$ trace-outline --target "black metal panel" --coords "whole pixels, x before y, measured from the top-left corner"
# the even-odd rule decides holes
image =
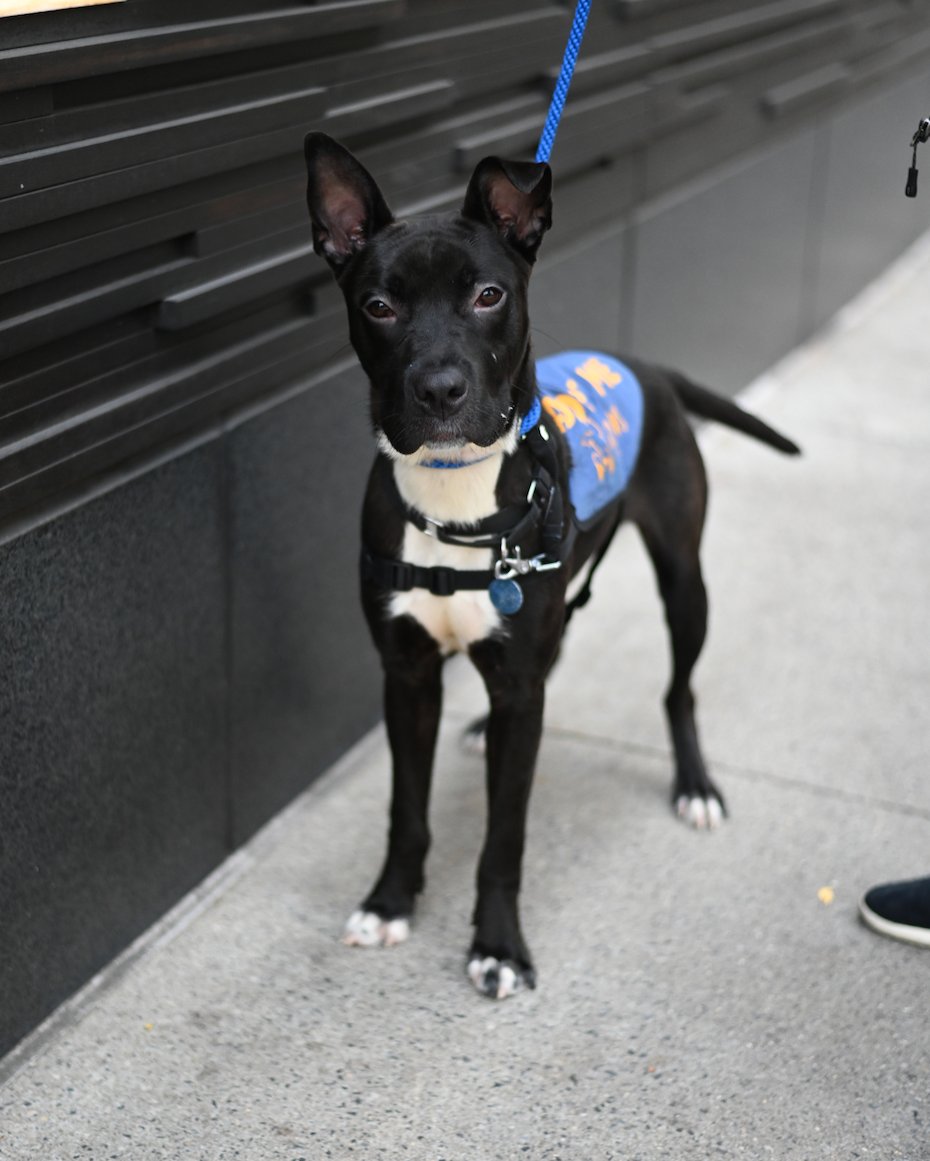
[[[807,203],[816,157],[812,132],[807,132],[730,169],[679,198],[666,198],[640,213],[635,224],[637,266],[633,310],[633,349],[644,356],[686,368],[690,374],[717,390],[736,391],[789,350],[797,341],[806,244]]]
[[[361,372],[353,365],[328,374],[238,419],[227,436],[227,454],[230,513],[231,631],[234,644],[231,683],[231,830],[234,842],[242,842],[379,718],[381,700],[381,673],[362,617],[358,596],[359,511],[373,449],[367,418],[367,392]]]
[[[211,870],[226,851],[226,666],[223,531],[218,502],[221,464],[218,445],[210,442],[0,546],[0,581],[5,611],[0,623],[0,799],[4,804],[0,852],[0,1054]]]
[[[547,250],[533,276],[531,288],[532,351],[539,357],[574,347],[619,352],[628,345],[627,314],[623,298],[626,258],[626,229],[614,225],[592,236],[588,231],[573,240],[569,232],[567,245],[559,246],[560,239],[553,239],[554,247]]]

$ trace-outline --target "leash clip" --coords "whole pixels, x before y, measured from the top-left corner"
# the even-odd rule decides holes
[[[560,568],[562,563],[559,559],[547,561],[544,553],[527,559],[523,559],[521,550],[518,546],[513,549],[513,556],[509,555],[509,549],[505,538],[501,539],[500,558],[495,562],[494,569],[495,580],[508,580],[518,576],[525,576],[532,572],[554,571]]]
[[[546,561],[545,554],[539,554],[528,562],[534,571],[538,572],[551,571],[559,569],[563,563],[559,559]]]
[[[523,559],[521,550],[518,546],[513,549],[514,556],[508,555],[509,551],[506,538],[501,538],[500,555],[494,566],[495,579],[502,580],[508,580],[518,576],[524,576],[533,570],[533,561]]]

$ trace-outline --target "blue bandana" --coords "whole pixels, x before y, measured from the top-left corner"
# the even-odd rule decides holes
[[[558,427],[569,443],[571,458],[569,490],[577,521],[582,526],[594,519],[601,510],[625,490],[635,466],[642,432],[643,414],[642,390],[639,381],[630,369],[612,356],[593,351],[566,351],[537,361],[536,369],[544,416]]]

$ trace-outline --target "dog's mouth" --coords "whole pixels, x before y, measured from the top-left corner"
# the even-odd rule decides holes
[[[396,447],[383,429],[376,432],[379,449],[392,460],[406,463],[412,466],[457,466],[464,467],[481,462],[499,453],[510,454],[515,449],[517,440],[516,428],[512,427],[490,440],[470,440],[454,430],[439,433],[431,432],[430,437],[410,452],[402,451]]]
[[[491,449],[474,442],[459,438],[446,440],[434,440],[426,443],[409,459],[424,466],[438,461],[448,465],[465,466],[486,459]]]
[[[507,433],[512,424],[515,408],[509,404],[505,410],[501,410],[498,415],[485,416],[466,422],[458,418],[432,421],[422,433],[422,448],[450,449],[472,447],[484,451],[493,446]]]
[[[431,433],[430,438],[421,446],[425,448],[440,448],[447,449],[455,447],[465,447],[469,441],[458,432],[451,428],[441,430]]]
[[[505,438],[514,426],[515,407],[508,401],[502,405],[491,403],[481,407],[469,406],[457,414],[448,416],[412,416],[408,413],[389,412],[376,418],[376,431],[381,449],[392,458],[414,461],[431,457],[466,463],[472,459],[485,456]]]

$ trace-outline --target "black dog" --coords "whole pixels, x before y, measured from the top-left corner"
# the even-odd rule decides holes
[[[387,860],[374,887],[347,925],[346,942],[372,947],[406,939],[429,844],[428,803],[441,700],[441,672],[445,656],[466,650],[485,681],[491,704],[486,726],[488,824],[479,869],[468,974],[481,992],[500,998],[536,980],[517,914],[527,809],[542,726],[545,680],[557,654],[568,613],[587,597],[587,586],[571,601],[566,596],[570,580],[584,581],[624,517],[638,525],[654,565],[672,639],[673,673],[665,704],[676,758],[672,800],[681,816],[695,826],[716,826],[725,814],[723,798],[707,774],[698,745],[689,677],[704,641],[707,603],[698,555],[707,494],[702,460],[682,409],[722,422],[791,454],[798,448],[736,405],[667,370],[588,353],[538,423],[537,380],[530,345],[526,289],[538,246],[551,221],[551,175],[548,165],[485,159],[474,170],[461,212],[395,220],[374,180],[352,155],[325,134],[311,133],[305,141],[314,247],[332,267],[347,303],[351,341],[371,384],[371,417],[378,444],[362,515],[362,595],[365,612],[383,664],[385,716],[393,760],[393,792]],[[563,430],[574,426],[606,437],[610,446],[591,449],[599,475],[622,455],[633,469],[620,494],[582,520],[569,488],[570,451]],[[623,380],[635,386],[638,430],[617,407],[605,420],[588,422],[587,406]]]

